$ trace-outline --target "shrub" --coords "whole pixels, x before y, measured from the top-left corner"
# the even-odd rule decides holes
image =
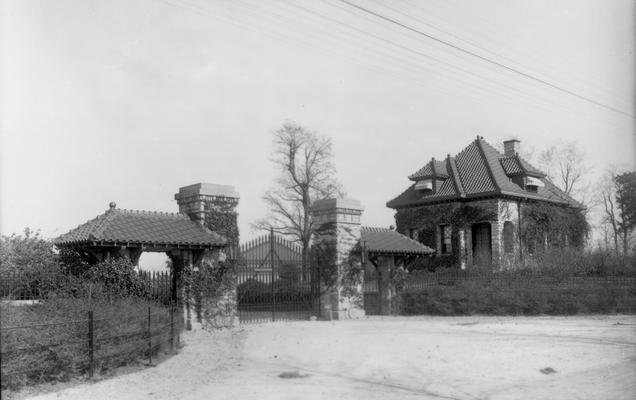
[[[478,314],[501,315],[536,315],[540,314],[569,315],[580,313],[636,313],[636,282],[622,284],[593,277],[571,278],[526,276],[513,274],[503,275],[494,274],[490,277],[470,278],[457,278],[452,282],[447,278],[436,285],[432,284],[420,289],[410,289],[401,294],[402,313],[406,315],[430,314],[435,315],[463,315]]]
[[[112,258],[91,266],[83,276],[86,279],[90,282],[102,284],[109,297],[125,297],[129,296],[138,297],[147,297],[150,293],[150,288],[147,281],[141,278],[130,261],[126,258]]]
[[[289,282],[287,283],[291,284],[295,284],[300,282],[301,269],[297,264],[293,263],[284,263],[280,266],[279,271],[279,276],[281,281]]]
[[[274,281],[273,285],[253,279],[250,279],[238,285],[237,292],[239,305],[254,305],[270,303],[274,301],[278,303],[293,302],[311,301],[311,289],[309,285],[291,285],[286,281],[281,279]]]
[[[53,243],[49,240],[43,239],[39,233],[26,228],[24,231],[24,236],[13,234],[10,236],[2,236],[0,239],[0,270],[4,273],[28,273],[50,271],[58,272],[59,267],[58,260]]]

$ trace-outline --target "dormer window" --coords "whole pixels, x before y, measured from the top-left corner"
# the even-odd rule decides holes
[[[539,187],[543,187],[545,186],[543,182],[539,179],[534,177],[527,176],[529,177],[526,177],[525,187],[526,191],[530,192],[537,193]]]
[[[421,196],[426,196],[431,194],[434,192],[433,183],[432,179],[425,179],[417,181],[414,188],[417,194]]]
[[[424,179],[426,180],[421,180],[416,182],[415,186],[415,190],[422,191],[428,191],[432,192],[433,190],[433,184],[432,179]]]

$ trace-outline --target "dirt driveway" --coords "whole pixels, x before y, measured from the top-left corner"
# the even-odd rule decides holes
[[[469,399],[636,399],[636,316],[589,316],[564,318],[540,317],[461,317],[372,318],[360,321],[275,323],[207,333],[200,331],[189,333],[184,338],[185,345],[180,354],[155,367],[91,384],[86,384],[33,397],[39,399],[233,399]]]

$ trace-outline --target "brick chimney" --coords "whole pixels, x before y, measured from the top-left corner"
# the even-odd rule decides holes
[[[516,139],[512,139],[503,142],[504,146],[504,155],[509,157],[514,156],[520,151],[520,141]]]

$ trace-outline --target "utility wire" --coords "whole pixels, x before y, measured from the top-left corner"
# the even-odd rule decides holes
[[[410,31],[452,48],[456,50],[474,57],[503,69],[507,70],[531,80],[535,81],[559,91],[606,109],[632,118],[636,118],[636,116],[632,114],[582,95],[542,79],[526,73],[513,67],[511,67],[456,45],[400,22],[396,20],[346,0],[337,0],[342,3],[346,4],[363,12],[374,16],[383,20],[399,26]]]
[[[615,102],[621,103],[622,106],[629,104],[616,93],[602,86],[595,83],[589,82],[576,76],[570,71],[567,72],[557,67],[546,64],[541,60],[541,67],[531,66],[530,70],[534,70],[535,74],[542,74],[544,79],[554,78],[554,80],[562,82],[570,80],[577,81],[583,85],[586,89],[596,93],[608,100],[613,97]],[[450,36],[475,48],[499,58],[514,63],[523,68],[523,63],[511,57],[499,53],[482,46],[474,41],[469,40],[442,28],[438,25],[432,23],[419,17],[410,10],[410,12],[389,6],[387,3],[379,0],[374,0],[374,2],[381,6],[405,17],[429,27],[443,34]],[[526,54],[521,56],[537,62],[538,57]],[[470,19],[468,23],[473,24],[477,21]],[[486,37],[485,41],[492,41]],[[524,68],[529,74],[528,68]],[[542,67],[546,71],[542,73]],[[566,77],[559,77],[564,74]],[[428,13],[426,17],[431,17]],[[446,25],[450,24],[446,21]],[[440,3],[445,5],[447,3]],[[517,50],[517,54],[520,54]],[[615,104],[619,109],[619,106]]]
[[[294,2],[287,3],[296,8],[300,8],[306,11],[319,16],[329,21],[366,35],[382,42],[387,43],[398,49],[406,50],[408,52],[451,68],[460,72],[482,80],[482,85],[479,86],[470,81],[463,80],[462,85],[469,86],[481,91],[510,98],[514,100],[521,100],[521,98],[512,96],[499,90],[505,88],[525,98],[527,103],[551,112],[555,112],[552,106],[556,105],[565,110],[572,111],[580,115],[580,111],[566,105],[548,101],[539,96],[528,93],[520,89],[475,73],[471,71],[429,55],[424,52],[408,47],[374,34],[360,29],[332,18],[302,7]],[[336,4],[323,0],[325,3],[358,17],[373,22],[370,17],[361,16],[351,9],[347,7]],[[438,71],[432,70],[437,74],[446,73],[445,68]],[[615,123],[605,119],[602,120],[616,127]],[[388,28],[393,32],[404,34],[405,33]]]
[[[291,18],[268,11],[273,17],[274,23],[265,25],[269,28],[262,27],[258,28],[251,22],[240,23],[236,15],[223,17],[217,12],[213,13],[209,10],[184,0],[161,0],[170,5],[179,7],[217,19],[224,21],[242,28],[247,28],[252,31],[263,33],[277,40],[281,40],[295,46],[299,45],[306,49],[308,45],[314,48],[320,48],[321,46],[307,41],[299,40],[302,36],[306,36],[313,31],[310,29],[306,29],[306,22],[301,19]],[[415,53],[416,55],[431,59],[437,63],[442,63],[478,78],[492,82],[497,85],[491,88],[481,85],[475,85],[473,81],[461,83],[465,86],[471,86],[471,89],[481,92],[490,93],[499,96],[507,97],[509,100],[518,101],[525,97],[525,101],[534,106],[551,112],[555,112],[554,108],[548,103],[542,101],[537,97],[501,83],[484,78],[473,73],[436,59],[428,55],[406,47],[343,23],[326,16],[304,8],[293,2],[285,3],[286,5],[301,9],[315,16],[343,25],[345,28],[356,31],[357,35],[371,36],[375,39],[381,40],[394,46]],[[372,46],[372,53],[382,56],[385,61],[397,61],[397,58],[403,58],[409,64],[417,65],[417,67],[403,69],[406,65],[389,69],[385,66],[381,67],[369,64],[363,60],[353,57],[351,53],[343,54],[334,51],[334,46],[327,46],[327,49],[319,49],[324,53],[331,53],[348,59],[361,66],[375,71],[383,75],[391,75],[403,78],[430,88],[430,84],[437,83],[434,81],[424,81],[409,74],[404,74],[405,70],[410,70],[415,73],[421,71],[422,65],[418,64],[414,64],[412,59],[401,56],[400,52],[397,52],[398,56],[383,54],[379,53],[377,47]],[[301,29],[297,32],[301,35],[284,35],[277,32],[271,31],[270,27],[281,27],[280,21],[285,22],[292,22],[295,29],[299,23]],[[333,36],[334,31],[327,30],[326,35],[333,38],[337,43],[350,42],[351,35],[343,32],[343,36],[339,37]],[[514,96],[500,92],[498,86],[503,86],[518,93]],[[239,15],[244,16],[255,13],[255,9],[249,7],[242,10]],[[436,84],[436,91],[445,93],[449,95],[454,96],[447,88]],[[361,16],[348,8],[342,8],[333,4],[338,8],[359,18]],[[358,51],[367,46],[367,41],[361,38],[363,44],[359,46],[355,45],[354,50]],[[237,6],[248,6],[240,2],[228,1],[228,3]],[[454,84],[458,83],[455,79],[439,76]],[[316,38],[321,45],[324,44],[324,37],[320,36]],[[481,100],[482,98],[474,94],[475,99]],[[368,21],[374,22],[374,19],[369,17]],[[564,108],[568,108],[571,112],[571,108],[561,105]],[[292,43],[300,41],[305,43]],[[441,72],[447,73],[443,68]],[[423,66],[428,69],[432,67]],[[390,49],[394,51],[397,49]]]
[[[455,5],[450,4],[447,0],[438,1],[434,6],[435,11],[440,7],[445,8],[450,17],[453,15],[460,18],[459,23],[455,23],[442,19],[438,15],[436,18],[445,25],[454,27],[459,24],[461,26],[471,28],[478,28],[479,34],[473,29],[472,33],[465,32],[470,36],[477,36],[486,34],[484,39],[502,44],[511,52],[540,64],[544,68],[552,69],[559,74],[565,74],[567,78],[581,83],[592,88],[599,92],[603,92],[607,96],[617,96],[617,93],[603,85],[599,85],[597,81],[601,79],[598,74],[594,76],[590,75],[595,80],[589,81],[576,75],[576,71],[570,69],[566,70],[557,66],[546,64],[545,60],[538,57],[533,53],[527,53],[521,52],[519,48],[510,48],[509,44],[501,40],[502,32],[494,27],[493,22],[485,19],[482,16]],[[432,13],[430,8],[422,7],[423,2],[411,2],[407,0],[402,0],[403,3],[409,5],[409,12],[413,13],[413,8],[420,9],[428,18]],[[622,99],[617,99],[624,104],[629,104],[629,101]],[[457,38],[465,42],[469,42],[464,39]],[[427,5],[431,5],[431,2],[426,2]],[[495,54],[487,50],[490,54]]]

